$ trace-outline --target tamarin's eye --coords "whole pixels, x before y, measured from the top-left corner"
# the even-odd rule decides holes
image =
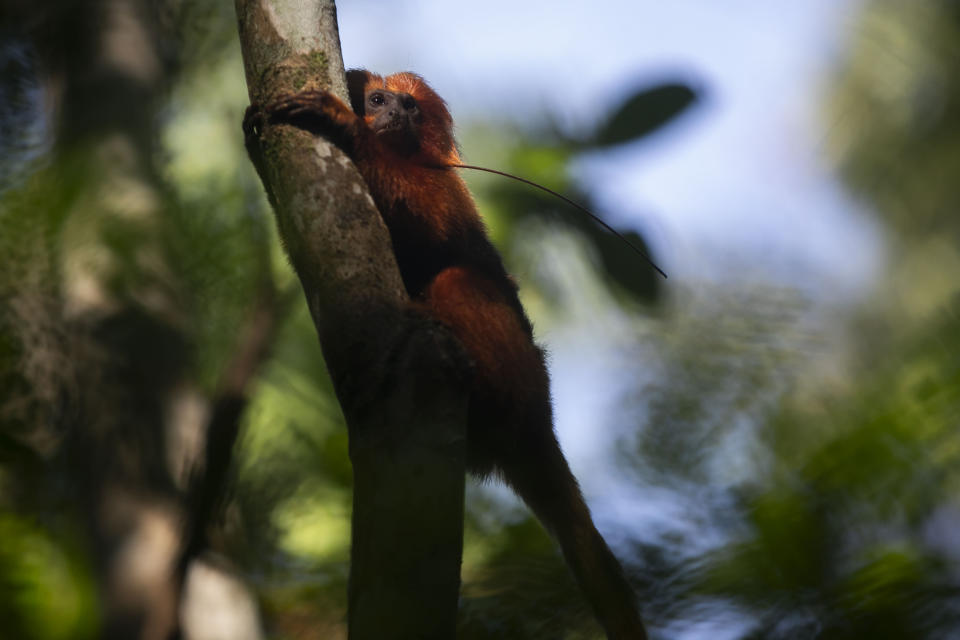
[[[370,96],[369,100],[371,104],[379,106],[384,104],[385,100],[384,101],[384,96],[380,93],[375,93]]]

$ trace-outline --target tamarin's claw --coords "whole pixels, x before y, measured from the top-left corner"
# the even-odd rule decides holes
[[[245,111],[242,128],[247,145],[256,140],[262,131],[264,122],[264,117],[263,112],[257,104],[250,104]]]

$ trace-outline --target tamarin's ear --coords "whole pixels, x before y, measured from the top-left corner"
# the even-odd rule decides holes
[[[364,69],[351,69],[346,74],[348,93],[352,109],[357,115],[364,116],[365,94],[366,86],[380,77]]]

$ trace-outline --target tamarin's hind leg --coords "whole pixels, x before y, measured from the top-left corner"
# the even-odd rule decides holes
[[[474,365],[474,376],[471,390],[467,461],[471,472],[482,475],[492,472],[504,456],[530,448],[521,444],[536,429],[545,430],[552,435],[549,383],[541,352],[532,341],[525,322],[499,286],[473,267],[458,266],[445,268],[428,285],[420,298],[428,313],[450,327],[469,355]]]
[[[422,302],[432,315],[449,326],[471,356],[475,366],[468,430],[468,464],[473,472],[483,475],[496,470],[528,505],[551,534],[555,536],[570,567],[611,640],[641,640],[646,637],[636,606],[635,596],[619,564],[594,525],[579,488],[553,432],[548,376],[542,353],[526,333],[525,324],[499,288],[481,274],[468,267],[450,267],[441,272],[425,290]]]

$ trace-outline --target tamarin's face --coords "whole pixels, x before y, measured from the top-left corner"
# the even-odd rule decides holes
[[[363,117],[367,124],[390,149],[404,156],[421,155],[424,161],[442,164],[460,162],[452,132],[452,119],[443,100],[420,76],[410,73],[399,73],[384,77],[362,70],[352,70],[348,74],[352,105],[355,112]]]
[[[366,121],[372,130],[392,147],[398,151],[411,154],[419,150],[419,131],[423,121],[423,115],[416,99],[409,93],[392,91],[382,88],[371,87],[366,92],[364,109]]]

